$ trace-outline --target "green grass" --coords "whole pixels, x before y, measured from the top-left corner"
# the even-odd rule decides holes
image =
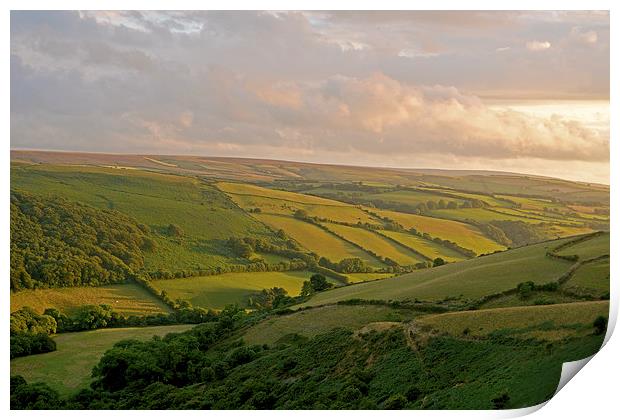
[[[350,283],[356,283],[381,279],[394,276],[394,273],[347,273],[348,281]]]
[[[134,328],[119,328],[60,334],[53,337],[57,344],[57,350],[50,353],[29,356],[11,360],[10,367],[11,375],[21,375],[29,382],[43,381],[64,395],[89,386],[91,371],[105,351],[121,340],[128,339],[148,340],[155,335],[162,336],[171,332],[180,332],[189,329],[193,325],[173,325],[165,326]]]
[[[249,344],[272,344],[288,334],[298,334],[310,338],[318,334],[327,332],[335,328],[348,328],[356,330],[372,322],[398,322],[411,318],[411,312],[404,310],[393,309],[385,306],[371,305],[357,305],[353,306],[343,305],[333,305],[296,312],[292,314],[280,316],[273,316],[249,328],[242,337]]]
[[[564,239],[519,248],[495,254],[415,272],[374,282],[356,284],[316,294],[302,306],[322,305],[355,298],[364,299],[397,300],[415,299],[437,301],[449,297],[460,297],[464,299],[476,299],[491,294],[511,289],[521,282],[532,281],[538,284],[554,281],[573,265],[567,261],[549,258],[545,255],[546,251],[568,240]]]
[[[250,184],[220,182],[216,186],[229,195],[232,200],[240,207],[246,210],[259,208],[265,213],[288,215],[292,215],[298,210],[305,210],[309,216],[334,221],[351,223],[366,222],[371,223],[375,222],[369,215],[358,207],[337,201],[319,197],[297,193],[266,188]]]
[[[398,191],[393,191],[382,193],[373,194],[363,193],[362,198],[366,200],[382,200],[387,202],[391,202],[411,205],[413,206],[430,201],[437,203],[441,200],[448,202],[453,201],[457,202],[458,205],[462,204],[465,200],[459,198],[447,197],[443,195],[435,193],[431,190],[425,191],[415,191],[405,190],[401,191],[397,190]]]
[[[81,287],[46,289],[27,290],[11,293],[11,313],[27,305],[41,314],[46,308],[55,308],[67,314],[72,314],[79,306],[90,305],[108,304],[116,311],[126,315],[144,315],[170,312],[169,308],[141,287],[133,283],[93,287]]]
[[[410,251],[398,244],[388,240],[376,233],[365,229],[330,223],[323,223],[329,230],[365,249],[367,249],[382,257],[387,257],[395,261],[399,264],[404,266],[408,265],[412,265],[423,261],[423,259],[415,255]]]
[[[415,324],[419,327],[427,327],[456,336],[462,336],[465,329],[469,329],[469,336],[484,336],[501,329],[521,329],[539,326],[546,324],[545,328],[550,330],[552,334],[546,334],[545,337],[564,338],[563,327],[569,327],[579,323],[590,328],[597,316],[601,315],[607,317],[609,313],[609,301],[596,301],[594,302],[576,302],[552,305],[526,306],[446,313],[426,316],[416,319]]]
[[[495,212],[485,208],[461,208],[457,209],[441,209],[429,211],[429,214],[434,217],[460,221],[464,221],[471,220],[479,222],[490,222],[496,220],[521,221],[528,223],[533,223],[532,219],[520,216],[517,216],[505,213]],[[538,223],[540,221],[534,221],[534,223]]]
[[[578,268],[574,275],[562,286],[570,289],[575,288],[596,293],[603,294],[609,292],[610,288],[610,263],[609,259],[601,260],[587,263]]]
[[[610,237],[609,233],[605,233],[563,249],[558,252],[559,255],[578,255],[580,260],[584,260],[603,255],[609,255],[610,247]]]
[[[466,259],[463,255],[455,251],[440,244],[425,239],[416,235],[400,232],[384,230],[382,234],[391,238],[398,242],[411,248],[417,251],[430,259],[441,258],[448,262],[454,262]]]
[[[500,250],[505,249],[505,247],[493,241],[485,236],[475,227],[461,222],[416,215],[376,209],[368,209],[383,217],[387,217],[402,225],[406,229],[415,228],[418,232],[427,233],[433,237],[438,237],[445,240],[450,240],[467,249],[483,254]]]
[[[38,194],[55,194],[96,207],[114,209],[126,214],[149,226],[154,233],[157,245],[155,251],[145,253],[145,265],[147,269],[165,268],[170,270],[193,269],[200,267],[212,267],[245,262],[230,255],[224,241],[231,236],[273,238],[272,233],[259,222],[250,217],[232,203],[227,196],[215,188],[194,178],[134,170],[73,166],[35,165],[31,166],[13,165],[11,173],[11,187]],[[172,223],[178,225],[184,233],[180,238],[165,235],[165,228]]]
[[[223,309],[226,305],[236,303],[246,307],[248,298],[253,293],[269,288],[276,287],[284,288],[291,297],[299,295],[303,282],[309,279],[313,273],[306,271],[292,271],[290,272],[264,272],[230,273],[212,276],[185,278],[153,281],[153,285],[160,290],[165,290],[171,298],[188,300],[195,306],[213,309]]]
[[[384,267],[384,264],[374,257],[361,249],[345,241],[313,224],[288,216],[268,214],[255,214],[257,219],[275,229],[283,229],[287,235],[294,239],[302,246],[308,250],[314,252],[318,255],[323,256],[334,262],[337,262],[345,258],[349,258],[356,257],[361,259],[371,266],[378,267]]]

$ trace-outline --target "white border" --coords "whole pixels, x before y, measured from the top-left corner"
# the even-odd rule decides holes
[[[431,2],[407,2],[395,0],[358,0],[354,2],[327,0],[299,0],[294,2],[279,0],[212,0],[207,3],[194,0],[154,1],[142,0],[112,0],[104,2],[92,0],[67,0],[53,4],[48,1],[8,1],[3,2],[4,12],[0,18],[3,40],[3,56],[2,77],[4,86],[1,103],[3,113],[2,126],[3,142],[0,196],[5,204],[0,207],[4,235],[0,236],[3,251],[0,255],[0,267],[4,268],[3,320],[0,333],[4,339],[0,350],[3,354],[1,402],[3,410],[9,410],[9,360],[8,306],[9,235],[10,99],[10,15],[9,10],[100,9],[114,10],[185,9],[241,10],[246,9],[277,10],[371,10],[375,9],[390,10],[416,9],[423,10],[610,10],[611,30],[611,115],[620,115],[620,110],[615,99],[618,92],[618,59],[616,38],[620,3],[609,0],[572,1],[540,0],[503,1],[481,0],[435,0]],[[618,385],[620,341],[608,335],[609,340],[602,350],[588,363],[588,367],[567,384],[559,393],[546,404],[528,409],[490,412],[486,411],[394,411],[389,413],[390,417],[398,418],[447,419],[453,418],[464,419],[505,418],[523,415],[536,411],[532,418],[543,419],[564,418],[568,419],[599,418],[610,418],[618,413],[617,395],[614,388]],[[188,418],[202,418],[212,416],[225,420],[248,416],[257,419],[283,419],[316,420],[317,415],[323,418],[343,418],[368,419],[387,413],[352,411],[242,412],[231,411],[212,413],[197,411],[185,411],[178,414]],[[18,419],[45,418],[80,419],[85,416],[95,420],[108,417],[110,413],[89,411],[85,412],[10,412],[10,417]],[[611,269],[612,289],[612,313],[610,317],[610,331],[616,322],[620,293],[617,283],[618,268],[612,257]],[[620,173],[615,164],[618,151],[616,122],[611,118],[611,179],[620,179]],[[113,412],[115,418],[145,417],[163,419],[176,415],[172,412]],[[612,231],[618,216],[619,198],[612,183]],[[617,255],[618,241],[615,232],[611,236],[611,253]]]

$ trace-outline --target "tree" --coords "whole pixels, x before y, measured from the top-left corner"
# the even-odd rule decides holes
[[[519,298],[523,300],[527,299],[532,296],[535,289],[535,284],[531,281],[526,281],[528,282],[523,282],[518,284],[517,287],[517,292],[519,296]]]
[[[385,401],[383,409],[388,410],[396,410],[403,409],[406,405],[408,402],[407,398],[404,395],[400,394],[395,394],[391,396]]]
[[[506,406],[510,399],[509,395],[505,392],[495,397],[491,400],[494,409],[502,409],[506,408]]]
[[[183,235],[183,231],[182,230],[178,225],[174,224],[169,224],[166,230],[167,235],[173,237],[179,237]]]
[[[430,200],[426,203],[429,210],[433,210],[437,208],[437,206],[435,202],[431,200]]]
[[[440,199],[437,206],[440,209],[445,209],[447,206],[447,204],[445,200],[444,199]]]
[[[332,287],[333,287],[333,285],[327,281],[326,277],[324,275],[320,274],[316,273],[318,274],[313,274],[310,279],[310,282],[312,287],[314,291],[321,291],[326,290]]]
[[[449,201],[447,205],[447,209],[457,209],[458,205],[459,204],[455,201]]]
[[[433,260],[433,267],[441,266],[446,264],[445,260],[439,257],[438,257]]]
[[[593,325],[595,329],[595,334],[598,335],[602,335],[606,330],[608,321],[606,317],[602,316],[598,316],[595,320],[593,324]]]
[[[419,210],[422,214],[427,212],[428,210],[428,208],[426,204],[424,203],[419,203],[417,206],[417,210]]]
[[[298,219],[304,220],[309,218],[309,216],[306,210],[302,209],[299,209],[294,212],[294,217]]]

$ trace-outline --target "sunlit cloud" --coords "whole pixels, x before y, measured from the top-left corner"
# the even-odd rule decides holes
[[[526,48],[531,51],[543,51],[548,49],[551,48],[551,43],[547,41],[528,41],[526,44]]]
[[[605,12],[155,12],[15,12],[11,13],[11,147],[138,153],[222,154],[385,166],[502,169],[565,176],[602,181],[608,179],[609,135],[608,99],[609,95],[609,15]],[[564,106],[556,99],[569,97],[596,104],[590,109],[574,105]],[[548,108],[515,100],[544,99]],[[501,106],[489,103],[490,98],[505,101]]]

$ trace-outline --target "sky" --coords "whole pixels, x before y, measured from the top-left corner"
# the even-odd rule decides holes
[[[486,12],[482,11],[259,12],[166,12],[76,11],[18,12],[11,12],[11,148],[22,149],[249,157],[387,167],[502,170],[551,176],[587,182],[609,183],[609,14],[605,12]]]

